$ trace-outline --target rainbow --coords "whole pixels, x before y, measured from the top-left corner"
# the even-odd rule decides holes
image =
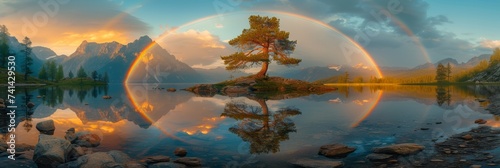
[[[377,64],[369,53],[361,46],[355,41],[353,39],[342,33],[337,29],[323,22],[316,19],[305,16],[292,13],[285,12],[279,11],[255,11],[258,12],[265,12],[273,14],[278,14],[290,16],[306,20],[320,25],[341,35],[361,51],[365,58],[374,68],[378,77],[381,78],[383,77],[382,73],[379,68]],[[128,93],[130,93],[129,87],[127,85],[129,82],[129,77],[136,71],[137,65],[141,62],[142,58],[146,55],[151,48],[157,44],[154,40],[153,42],[145,47],[139,54],[132,64],[129,70],[127,71],[126,76],[124,83]],[[170,34],[170,32],[173,32],[181,28],[198,23],[219,17],[221,15],[214,15],[195,20],[175,28],[159,36],[156,40],[160,40],[164,38]],[[382,91],[381,90],[376,99],[369,109],[360,120],[352,125],[352,127],[355,127],[362,121],[367,117],[368,117],[375,107],[382,95]],[[134,98],[129,97],[130,100],[135,108],[136,109],[141,109],[140,103],[133,99]],[[137,110],[140,114],[143,117],[150,122],[154,122],[146,113],[141,110]]]

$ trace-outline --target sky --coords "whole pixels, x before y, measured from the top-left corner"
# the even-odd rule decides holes
[[[294,56],[306,60],[303,66],[339,65],[347,63],[354,65],[360,63],[369,64],[370,60],[365,56],[347,54],[343,45],[358,46],[356,51],[364,51],[380,66],[412,67],[428,62],[435,62],[445,58],[454,58],[461,62],[482,54],[491,54],[493,48],[500,47],[500,34],[495,31],[500,25],[496,20],[500,12],[494,8],[500,6],[500,1],[438,0],[351,0],[347,1],[315,0],[210,0],[201,1],[195,0],[89,0],[85,1],[73,0],[20,0],[16,1],[0,0],[0,23],[7,26],[11,34],[19,39],[25,36],[31,37],[34,45],[49,47],[59,54],[71,55],[84,40],[102,43],[114,41],[125,44],[147,34],[180,60],[193,67],[210,68],[221,66],[220,56],[237,51],[226,42],[240,34],[242,29],[248,27],[248,16],[255,14],[277,17],[281,19],[283,30],[291,32],[291,36],[299,42]]]

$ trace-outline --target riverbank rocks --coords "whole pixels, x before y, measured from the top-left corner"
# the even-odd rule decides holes
[[[391,154],[404,155],[408,155],[416,153],[422,151],[425,147],[421,145],[413,143],[405,143],[401,144],[398,144],[381,147],[375,148],[373,150],[374,153]]]
[[[33,159],[38,166],[39,167],[56,167],[61,164],[65,163],[67,161],[67,157],[72,149],[71,144],[66,140],[59,138],[54,137],[50,135],[40,134],[38,143],[35,148]]]
[[[336,158],[340,158],[345,157],[356,150],[356,148],[345,146],[347,145],[337,144],[328,144],[330,145],[325,145],[320,147],[318,154],[321,155],[328,157]]]
[[[201,159],[194,157],[182,157],[184,158],[179,158],[175,160],[174,159],[174,163],[178,163],[188,166],[199,166],[203,165],[201,163]]]
[[[128,155],[120,151],[113,150],[108,152],[98,152],[86,155],[80,157],[74,161],[68,162],[59,166],[59,168],[72,168],[76,167],[81,168],[118,168],[124,167],[131,168],[141,168],[146,167],[138,162],[132,160]]]
[[[100,145],[101,138],[97,135],[93,133],[91,133],[87,131],[83,131],[75,133],[76,139],[75,141],[74,139],[74,144],[76,144],[83,147],[96,147]]]
[[[71,142],[72,144],[77,138],[75,133],[75,129],[73,128],[71,128],[66,131],[65,139]]]
[[[37,123],[36,128],[41,134],[52,135],[53,135],[55,130],[54,121],[52,120],[48,120],[44,121]]]
[[[343,167],[343,165],[344,165],[342,161],[321,160],[305,159],[300,159],[293,162],[291,162],[294,166],[306,168],[336,168]]]
[[[176,148],[174,151],[174,155],[181,157],[183,157],[187,155],[187,150],[183,148],[179,147],[180,148]]]
[[[104,99],[111,99],[112,97],[108,95],[105,95],[101,97]]]
[[[174,88],[168,88],[167,91],[170,92],[175,92],[177,90]]]

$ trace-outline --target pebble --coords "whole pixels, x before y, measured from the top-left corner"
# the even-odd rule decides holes
[[[483,166],[479,165],[471,165],[471,168],[481,168]]]
[[[443,162],[443,160],[439,159],[431,159],[431,162]]]
[[[464,148],[466,148],[466,145],[462,145],[464,144],[460,145],[459,146],[459,147]]]
[[[461,138],[465,140],[472,140],[473,139],[472,135],[468,134],[461,137]]]
[[[460,162],[466,162],[466,159],[460,159]]]
[[[422,130],[429,130],[431,128],[419,128]]]

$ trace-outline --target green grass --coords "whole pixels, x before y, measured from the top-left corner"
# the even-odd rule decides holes
[[[38,79],[33,77],[28,77],[28,79],[26,80],[24,80],[24,73],[20,73],[16,72],[15,75],[15,83],[18,84],[47,84],[47,82],[43,80]],[[3,68],[0,68],[0,85],[8,85],[8,73],[7,69]]]
[[[54,83],[54,85],[106,85],[106,83],[102,81],[95,81],[89,78],[74,78],[70,79],[64,79],[60,81]]]

